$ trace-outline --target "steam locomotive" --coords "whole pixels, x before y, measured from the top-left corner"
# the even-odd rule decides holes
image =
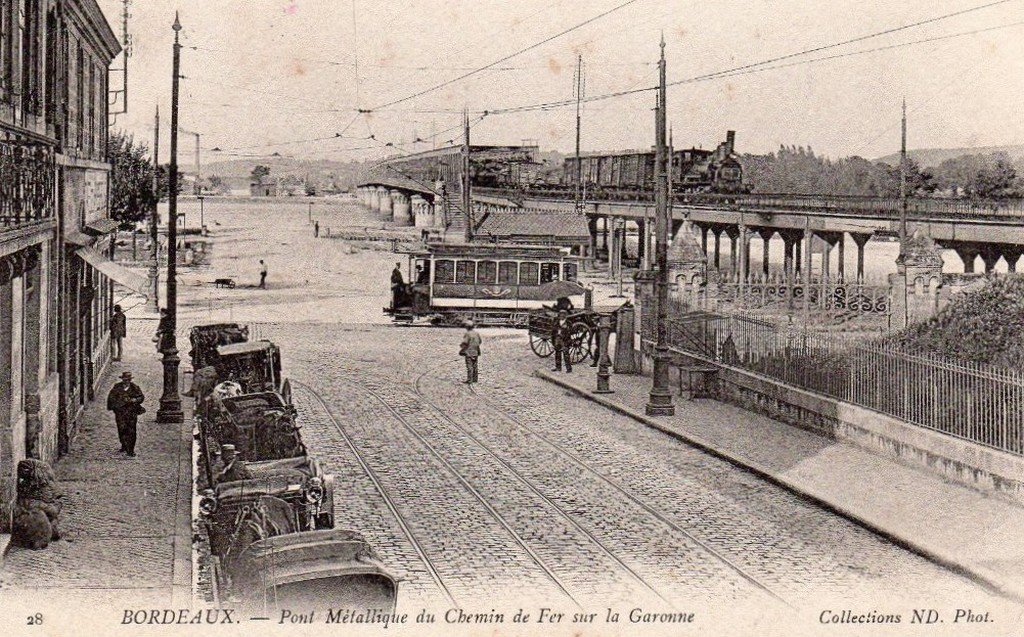
[[[654,188],[655,151],[634,151],[581,155],[578,161],[574,156],[565,159],[560,177],[561,187],[575,188],[578,174],[582,179],[584,190],[591,194],[606,190],[651,192]],[[673,192],[693,192],[742,193],[749,189],[744,185],[742,168],[734,151],[735,131],[727,131],[726,139],[714,151],[695,148],[674,150],[671,154],[670,181]]]

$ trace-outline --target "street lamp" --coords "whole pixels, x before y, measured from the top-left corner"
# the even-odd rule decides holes
[[[666,68],[664,51],[665,43],[662,36],[659,66],[660,80],[656,127],[656,190],[655,194],[656,210],[656,260],[658,269],[655,280],[657,337],[653,359],[653,381],[645,411],[649,415],[671,416],[675,413],[669,382],[669,355],[667,333],[668,269],[668,246],[671,229],[671,221],[668,203],[668,190],[666,134]]]
[[[171,424],[182,423],[184,419],[178,388],[178,367],[180,360],[176,346],[177,283],[176,277],[177,241],[177,202],[178,180],[177,150],[180,62],[180,54],[179,31],[182,29],[177,12],[172,27],[175,33],[173,49],[171,130],[170,149],[169,187],[168,259],[167,274],[167,314],[161,321],[160,343],[163,355],[163,393],[157,415],[157,422]]]

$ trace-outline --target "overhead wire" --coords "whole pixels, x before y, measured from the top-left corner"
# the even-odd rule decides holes
[[[635,3],[640,0],[627,0],[612,8],[575,25],[518,50],[499,59],[456,77],[439,83],[401,98],[390,101],[373,107],[372,111],[381,110],[422,96],[463,80],[504,62],[516,57],[594,22],[604,17]]]
[[[767,71],[817,62],[867,54],[880,51],[899,48],[1019,26],[1023,23],[1018,22],[944,35],[935,37],[860,50],[794,62],[782,65],[766,66],[775,62],[814,52],[818,52],[871,38],[962,14],[970,10],[964,10],[905,26],[891,29],[829,45],[820,46],[801,52],[788,54],[749,64],[668,82],[669,87]],[[567,107],[575,104],[575,100],[558,100],[547,102],[503,108],[490,109],[490,113],[496,115]],[[657,86],[639,88],[629,88],[586,98],[586,102],[598,101],[657,90]],[[1015,0],[1001,0],[971,10],[975,10]]]

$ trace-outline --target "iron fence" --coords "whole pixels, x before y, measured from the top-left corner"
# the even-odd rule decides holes
[[[670,308],[668,336],[671,347],[683,352],[693,353],[778,380],[789,385],[860,406],[952,436],[1018,455],[1024,455],[1024,373],[907,352],[893,345],[863,342],[864,337],[780,326],[772,322],[746,317],[693,311],[678,303]],[[641,322],[645,338],[654,339],[654,322],[645,316]]]

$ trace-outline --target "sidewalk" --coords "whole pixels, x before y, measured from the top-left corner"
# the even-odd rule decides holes
[[[835,441],[714,400],[688,400],[675,395],[676,414],[671,417],[649,417],[643,414],[652,380],[647,376],[612,375],[609,386],[615,393],[599,395],[591,392],[596,386],[596,369],[584,365],[568,375],[538,369],[536,375],[749,470],[866,527],[915,552],[963,574],[1017,601],[1024,601],[1024,509],[1008,501],[946,481],[934,475],[849,444]]]
[[[65,610],[65,605],[88,605],[98,612],[134,607],[188,608],[192,604],[191,541],[191,401],[184,398],[185,421],[181,426],[155,423],[162,387],[162,366],[151,339],[156,322],[130,317],[123,361],[111,362],[92,402],[87,405],[70,453],[56,462],[54,470],[66,496],[60,522],[63,538],[40,551],[12,547],[0,561],[0,605],[31,603],[35,607]],[[112,414],[106,410],[106,395],[124,370],[130,370],[145,395],[146,413],[139,418],[136,457],[130,458],[117,452],[119,445]]]

